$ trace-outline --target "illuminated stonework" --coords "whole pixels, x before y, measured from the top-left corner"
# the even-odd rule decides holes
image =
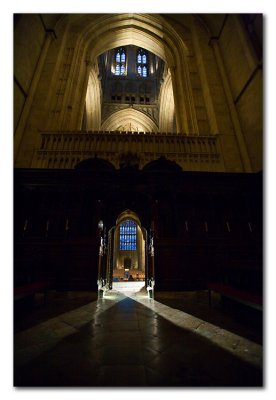
[[[262,169],[262,74],[260,54],[255,52],[254,45],[247,38],[242,19],[239,15],[229,15],[223,26],[224,15],[194,15],[186,14],[168,15],[127,13],[123,14],[88,14],[42,15],[48,28],[46,34],[39,31],[34,36],[36,16],[24,15],[18,25],[15,34],[15,75],[22,86],[15,85],[15,133],[14,146],[16,167],[38,167],[33,156],[34,150],[38,149],[40,138],[38,132],[72,132],[108,130],[135,129],[151,132],[170,132],[186,135],[205,136],[220,135],[221,150],[225,171],[232,172],[250,172]],[[102,82],[104,78],[98,64],[100,56],[117,48],[130,48],[132,46],[143,49],[165,64],[164,74],[160,78],[160,93],[156,107],[159,113],[152,110],[146,94],[133,103],[130,95],[127,108],[116,98],[113,111],[102,107]],[[39,43],[35,48],[40,50],[29,59],[29,68],[22,69],[22,57],[28,50],[35,36]],[[148,77],[138,76],[142,80],[148,79],[154,73],[154,65],[149,64]],[[224,27],[223,35],[219,36],[218,26]],[[206,170],[203,164],[196,170]],[[25,38],[25,48],[22,42],[21,37]],[[127,76],[115,76],[123,80]],[[125,53],[128,61],[129,53]],[[34,30],[28,30],[32,25]]]

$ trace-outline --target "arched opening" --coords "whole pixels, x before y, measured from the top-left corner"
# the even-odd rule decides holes
[[[136,110],[130,109],[125,109],[127,110],[122,110],[114,113],[104,121],[102,125],[101,130],[106,131],[126,131],[131,132],[129,131],[140,132],[156,132],[158,129],[155,123],[148,116],[141,112]]]
[[[70,27],[73,31],[78,30],[81,34],[78,43],[79,53],[85,62],[86,67],[83,67],[84,74],[76,76],[76,81],[82,80],[82,86],[85,91],[75,94],[80,97],[78,102],[79,106],[76,110],[78,116],[82,116],[85,108],[86,91],[88,84],[89,71],[91,67],[97,64],[97,60],[100,55],[110,50],[130,45],[136,46],[154,54],[166,63],[171,75],[170,87],[169,89],[173,95],[173,100],[170,104],[175,110],[174,118],[176,131],[180,133],[198,133],[195,115],[195,111],[191,84],[189,75],[187,58],[189,54],[189,50],[186,44],[171,24],[160,15],[140,14],[119,14],[117,15],[103,15],[93,19],[87,15],[82,15],[70,17]],[[86,116],[91,120],[97,121],[101,112],[100,107],[100,102],[96,102],[95,109],[86,110]],[[171,129],[171,121],[173,113],[169,110],[168,121],[164,121],[164,117],[161,125],[167,130]],[[100,83],[93,80],[93,85],[90,77],[90,88],[95,90],[94,83],[100,88]],[[66,16],[59,26],[60,29],[68,22]],[[87,122],[88,129],[95,129],[92,123]],[[78,68],[75,68],[76,73],[79,74]],[[101,80],[101,75],[97,77]],[[91,114],[95,114],[95,119]],[[101,40],[97,40],[100,36]],[[76,95],[74,99],[76,102]]]
[[[113,271],[113,282],[117,282],[136,281],[136,282],[145,281],[145,258],[146,238],[141,226],[138,221],[139,220],[133,218],[132,213],[128,212],[129,215],[124,214],[123,218],[119,218],[117,221],[114,233]]]
[[[101,25],[99,28],[102,32],[101,37],[101,41],[95,46],[93,41],[93,47],[90,53],[90,39],[87,48],[87,53],[93,60],[105,51],[121,46],[133,45],[144,49],[156,55],[166,63],[171,74],[174,100],[172,104],[176,107],[176,111],[175,115],[176,121],[176,128],[178,132],[184,132],[188,133],[191,128],[196,134],[196,126],[188,127],[188,120],[193,118],[188,118],[188,114],[194,106],[191,104],[192,92],[186,66],[187,64],[186,56],[188,55],[188,49],[186,45],[179,37],[175,30],[170,26],[159,16],[147,15],[142,17],[142,21],[140,21],[141,15],[128,15],[124,14],[119,17],[124,21],[123,28],[122,25],[118,25],[115,19],[109,19],[109,31],[103,30]],[[90,30],[86,37],[91,38],[94,32]],[[176,51],[175,43],[178,43],[180,51]],[[188,106],[188,97],[190,100],[190,106]],[[181,109],[181,113],[177,111]]]
[[[142,226],[139,218],[136,213],[130,210],[126,210],[118,216],[115,227],[110,230],[109,241],[113,241],[113,246],[109,242],[107,260],[109,272],[109,283],[113,289],[121,291],[129,291],[136,292],[141,290],[145,285],[147,261],[147,254],[146,250],[147,246],[147,232]]]
[[[113,289],[122,292],[138,292],[144,289],[148,289],[148,296],[153,297],[154,268],[152,268],[153,262],[152,258],[149,271],[148,259],[149,255],[153,256],[153,251],[149,251],[151,245],[150,238],[148,238],[147,230],[141,225],[141,221],[136,213],[130,210],[126,210],[118,216],[115,227],[114,225],[102,238],[99,256],[98,285],[99,296],[106,295]]]
[[[99,77],[100,95],[98,101],[99,103],[96,108],[100,109],[101,117],[101,122],[95,130],[100,129],[100,131],[119,131],[128,132],[132,131],[149,132],[157,132],[159,129],[159,103],[160,87],[167,72],[168,68],[166,63],[156,55],[146,50],[133,45],[129,45],[106,51],[97,57],[97,62],[91,65],[91,71],[97,70],[95,74]],[[95,98],[95,87],[88,84],[86,97],[84,118],[83,125],[83,130],[89,130],[97,120],[97,114],[94,118],[95,108],[90,100]]]

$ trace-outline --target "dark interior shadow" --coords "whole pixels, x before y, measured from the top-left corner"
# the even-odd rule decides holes
[[[93,301],[96,301],[98,296],[97,292],[63,292],[53,291],[50,293],[46,294],[46,299],[40,297],[32,298],[32,297],[24,299],[14,304],[14,332],[16,333],[34,326],[62,314],[83,306]]]

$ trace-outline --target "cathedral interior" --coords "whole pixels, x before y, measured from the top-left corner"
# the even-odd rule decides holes
[[[14,14],[14,378],[14,386],[209,386],[262,386],[263,298],[263,84],[262,62],[263,40],[263,16],[259,14],[119,14]]]

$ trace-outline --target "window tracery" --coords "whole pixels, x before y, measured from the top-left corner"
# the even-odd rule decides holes
[[[137,227],[135,222],[131,220],[126,220],[120,224],[120,250],[136,250],[136,233]]]
[[[118,76],[122,76],[126,74],[126,52],[125,48],[121,47],[117,49],[115,53],[115,75]]]
[[[142,77],[147,77],[148,75],[148,56],[147,51],[141,48],[137,51],[137,73]]]

